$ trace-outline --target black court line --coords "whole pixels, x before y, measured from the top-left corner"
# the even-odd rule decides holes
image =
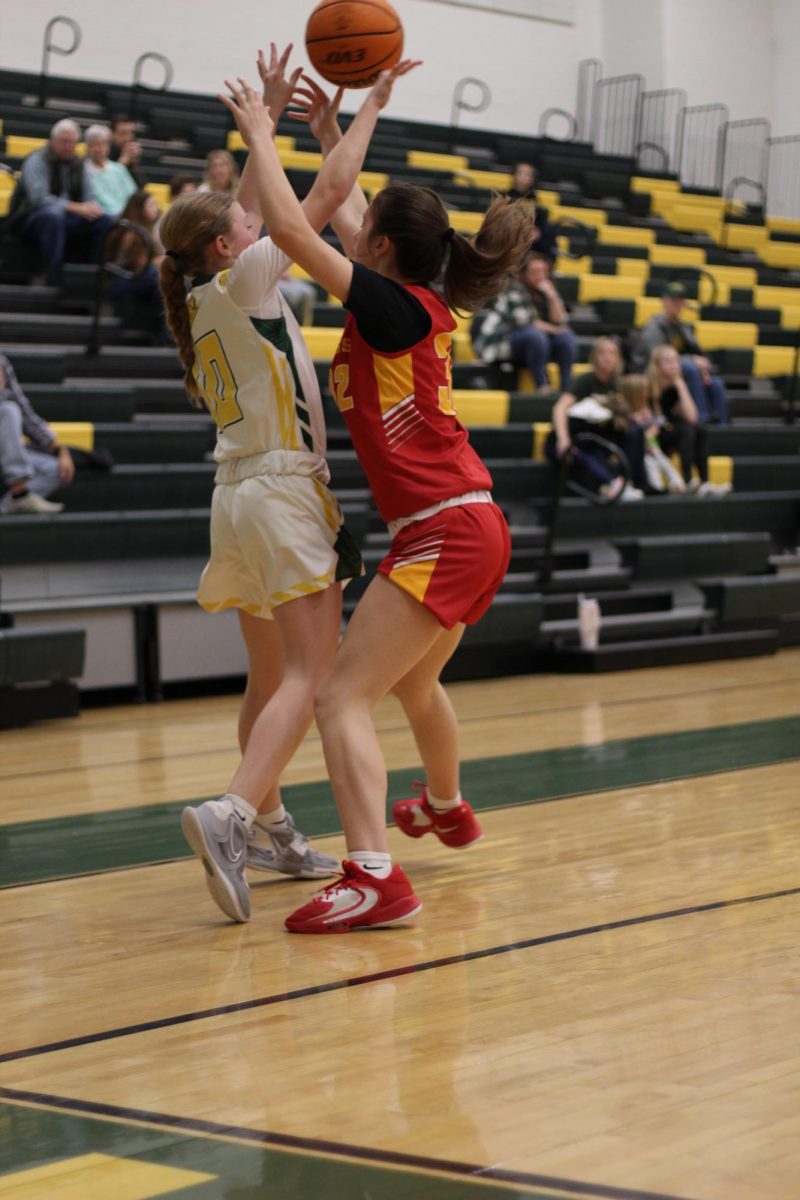
[[[800,886],[767,893],[717,901],[623,919],[546,935],[395,968],[374,973],[288,991],[272,995],[167,1017],[0,1054],[0,1063],[24,1059],[234,1013],[238,1013],[407,975],[420,973],[460,963],[474,961],[512,952],[656,922],[715,911],[737,906],[779,899],[800,894]],[[377,929],[369,932],[370,937],[382,936]]]
[[[531,1173],[514,1171],[318,1139],[307,1138],[202,1120],[39,1093],[0,1087],[0,1099],[33,1104],[88,1116],[113,1118],[182,1130],[188,1134],[203,1134],[230,1139],[234,1138],[256,1144],[372,1162],[389,1167],[396,1166],[456,1176],[550,1189],[603,1200],[689,1200],[685,1197]]]

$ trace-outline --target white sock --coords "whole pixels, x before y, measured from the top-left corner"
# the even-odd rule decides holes
[[[239,817],[246,829],[250,829],[257,815],[257,810],[244,799],[233,793],[226,793],[220,800],[208,802],[214,811],[220,818],[225,818],[233,813]]]
[[[259,812],[257,815],[257,824],[264,828],[285,823],[287,814],[284,806],[281,802],[277,808],[268,812]]]
[[[390,875],[392,870],[391,854],[385,853],[359,850],[348,854],[348,859],[377,878],[384,879]]]
[[[428,788],[426,795],[428,803],[433,810],[437,812],[444,812],[452,810],[462,802],[462,796],[459,788],[455,797],[451,799],[442,799],[434,796]]]

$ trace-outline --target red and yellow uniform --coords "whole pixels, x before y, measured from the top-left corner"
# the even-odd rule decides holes
[[[378,507],[393,536],[392,548],[378,570],[432,610],[446,629],[461,621],[472,623],[485,611],[504,576],[510,553],[510,540],[503,516],[490,499],[491,476],[469,441],[453,407],[451,341],[455,323],[443,299],[429,287],[414,285],[404,287],[356,264],[346,307],[350,310],[331,368],[331,390],[346,422]]]

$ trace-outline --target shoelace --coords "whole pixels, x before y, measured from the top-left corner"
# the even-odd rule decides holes
[[[350,881],[357,878],[357,874],[351,863],[343,864],[343,869],[342,874],[338,876],[329,884],[321,888],[315,895],[320,895],[332,893],[348,889],[351,885]]]

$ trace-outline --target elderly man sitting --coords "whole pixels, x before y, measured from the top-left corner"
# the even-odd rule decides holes
[[[111,130],[107,125],[95,124],[86,129],[85,139],[87,150],[86,166],[89,173],[95,197],[105,213],[116,217],[122,211],[129,198],[137,191],[137,185],[127,168],[120,162],[111,160],[109,156],[111,141]]]
[[[76,152],[80,133],[76,122],[65,119],[54,124],[47,146],[34,151],[25,158],[9,207],[9,227],[12,232],[38,244],[42,255],[44,271],[49,282],[58,282],[58,275],[68,245],[90,243],[93,258],[98,261],[103,240],[114,219],[104,212],[95,197],[89,172],[84,161]]]

